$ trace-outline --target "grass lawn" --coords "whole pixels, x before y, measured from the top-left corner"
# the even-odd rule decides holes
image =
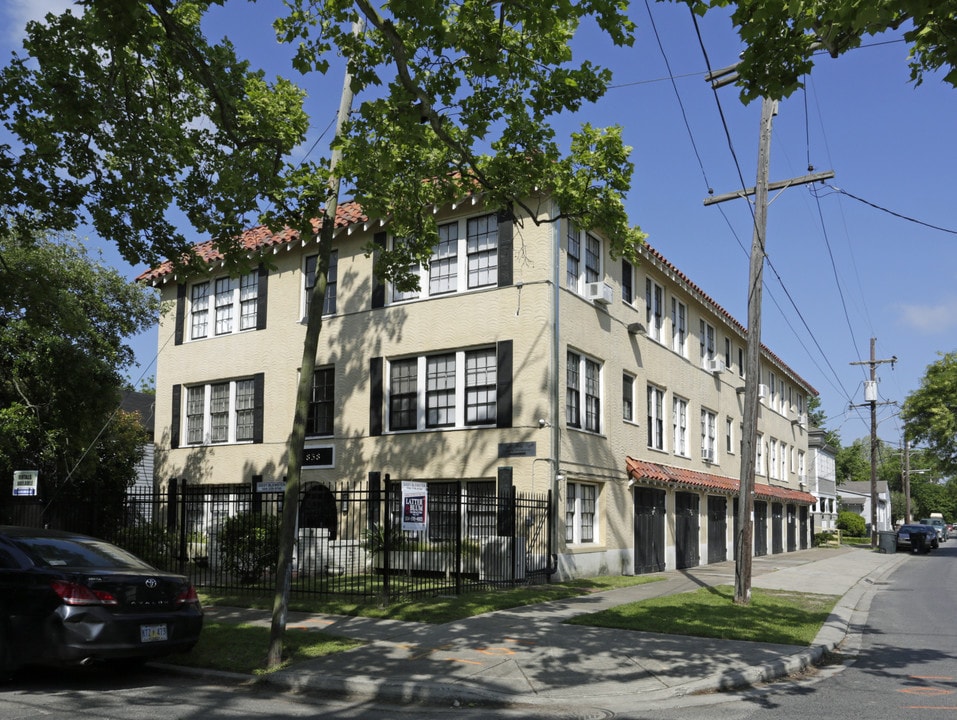
[[[838,596],[753,589],[751,603],[745,606],[733,604],[734,588],[730,586],[719,586],[619,606],[566,621],[571,624],[704,637],[809,646],[837,601]]]
[[[387,606],[371,602],[351,601],[335,597],[297,598],[290,601],[289,609],[295,611],[395,619],[439,624],[498,610],[552,601],[620,587],[657,581],[664,578],[644,576],[585,578],[556,584],[523,586],[511,589],[469,593],[458,596],[440,596],[395,602]],[[270,628],[256,625],[219,622],[206,622],[198,643],[191,653],[169,656],[164,662],[185,666],[252,674],[266,674],[265,661],[269,643]],[[288,630],[284,636],[284,667],[296,662],[360,646],[361,642],[334,636],[317,630]],[[272,609],[272,596],[251,594],[233,595],[214,595],[205,593],[200,595],[204,606],[216,605],[268,609]]]
[[[205,623],[198,643],[190,653],[168,656],[163,662],[184,666],[251,674],[264,674],[271,630],[267,627],[240,623]],[[338,637],[317,631],[290,630],[285,633],[283,645],[284,667],[292,663],[346,650],[364,644],[359,641]]]
[[[564,599],[601,591],[662,580],[664,578],[651,576],[602,576],[549,584],[520,586],[505,590],[492,590],[466,593],[458,596],[446,595],[395,601],[387,605],[368,600],[331,596],[309,598],[295,597],[290,600],[289,609],[295,611],[402,620],[441,624],[497,610]],[[214,605],[265,609],[272,610],[273,596],[250,594],[220,594],[200,593],[203,606]]]

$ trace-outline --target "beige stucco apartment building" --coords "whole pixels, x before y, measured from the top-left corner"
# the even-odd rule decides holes
[[[535,198],[540,223],[520,214],[514,221],[477,197],[439,213],[440,241],[429,267],[422,267],[419,293],[402,293],[375,278],[369,247],[394,242],[387,225],[365,217],[354,203],[340,206],[308,427],[302,482],[362,484],[371,472],[388,473],[391,479],[432,483],[463,479],[476,492],[493,491],[504,482],[523,492],[552,492],[557,502],[555,537],[559,576],[645,572],[732,559],[742,422],[746,330],[652,247],[643,246],[639,265],[612,259],[602,238],[566,222],[548,222],[555,211],[547,198]],[[317,252],[316,240],[257,228],[243,236],[255,270],[231,279],[206,244],[196,248],[211,261],[208,274],[181,278],[167,264],[143,274],[140,280],[157,285],[163,298],[156,383],[156,480],[161,486],[176,478],[195,483],[245,484],[283,480],[305,328],[306,304]],[[808,508],[815,500],[805,489],[807,398],[816,391],[766,349],[759,381],[761,400],[755,505],[756,553],[782,552],[808,546]]]

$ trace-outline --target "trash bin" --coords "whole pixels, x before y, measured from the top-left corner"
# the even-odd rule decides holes
[[[878,531],[878,548],[879,552],[888,553],[896,553],[897,549],[897,544],[896,533],[893,531]]]

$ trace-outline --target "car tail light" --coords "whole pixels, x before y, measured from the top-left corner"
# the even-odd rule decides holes
[[[77,583],[58,580],[51,581],[51,587],[66,605],[104,605],[111,606],[119,604],[116,598],[113,594],[103,590],[95,590]]]
[[[198,606],[200,602],[195,589],[191,584],[187,588],[178,594],[175,600],[175,605],[178,606],[194,604]]]

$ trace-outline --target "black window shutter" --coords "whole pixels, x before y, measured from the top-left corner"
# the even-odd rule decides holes
[[[179,284],[177,287],[177,292],[174,325],[174,345],[179,345],[183,344],[184,338],[184,333],[186,297],[187,288],[185,284]]]
[[[498,498],[497,535],[507,537],[515,535],[515,497],[513,481],[513,468],[509,466],[497,467],[497,492]]]
[[[512,428],[513,417],[512,396],[512,385],[513,345],[511,340],[502,340],[497,345],[497,377],[496,400],[496,427],[501,428]]]
[[[254,381],[253,438],[254,443],[263,443],[264,419],[264,373],[258,373],[254,375]]]
[[[175,449],[179,447],[180,443],[181,412],[182,385],[178,384],[174,384],[172,390],[172,413],[170,433],[170,445],[171,449]]]
[[[381,436],[383,432],[383,357],[372,357],[370,361],[370,414],[369,419],[370,427],[369,432],[370,436]]]
[[[373,309],[385,307],[385,282],[374,273],[373,278],[371,305]],[[374,234],[373,241],[376,246],[385,250],[387,238],[387,233],[383,231]]]
[[[267,312],[268,280],[268,269],[261,263],[258,269],[258,286],[257,309],[257,321],[256,330],[262,330],[266,328]]]
[[[511,211],[500,211],[497,216],[498,238],[498,287],[512,286],[513,282],[513,239],[514,225]]]

